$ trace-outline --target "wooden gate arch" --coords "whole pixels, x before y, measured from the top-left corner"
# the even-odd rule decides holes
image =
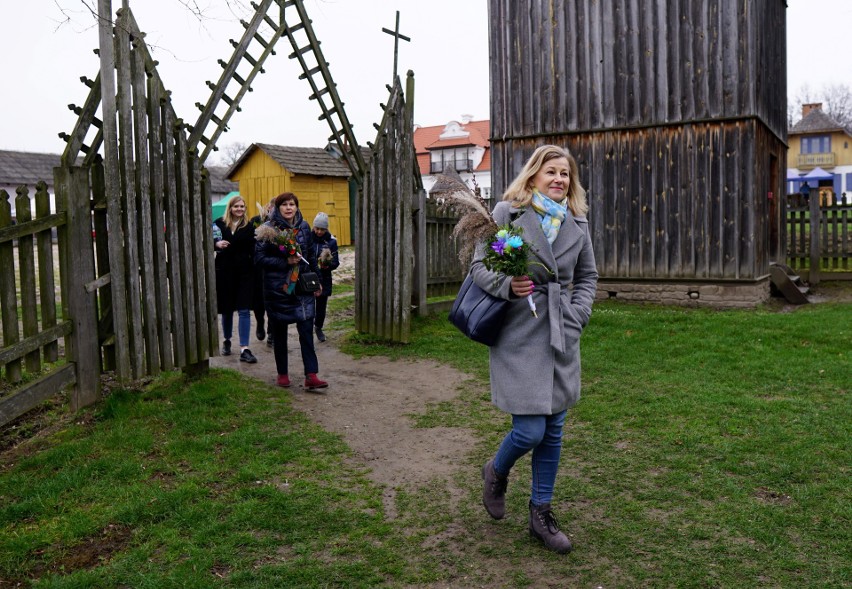
[[[192,371],[205,369],[218,346],[218,336],[210,221],[210,186],[204,164],[240,103],[280,38],[286,38],[294,51],[288,56],[298,61],[312,95],[332,133],[331,137],[357,184],[362,182],[366,165],[302,0],[258,0],[251,22],[240,21],[245,30],[229,61],[218,61],[224,70],[217,83],[207,82],[212,92],[193,125],[177,115],[127,0],[113,18],[111,0],[97,0],[100,69],[95,79],[81,78],[89,91],[83,106],[69,105],[79,117],[72,132],[59,134],[68,143],[54,174],[57,213],[51,215],[43,182],[36,195],[36,219],[21,216],[19,224],[11,225],[9,195],[0,191],[0,259],[11,260],[15,242],[22,253],[20,294],[10,280],[0,283],[1,330],[0,359],[3,380],[13,384],[0,392],[0,426],[23,414],[69,385],[72,411],[98,400],[101,371],[112,370],[121,382],[134,380],[176,368]],[[51,319],[52,298],[43,291],[53,282],[49,239],[51,230],[56,229],[63,318]],[[41,372],[41,357],[50,362],[56,360],[57,340],[65,337],[65,363],[33,378],[26,374]],[[41,283],[41,322],[36,317],[35,280]],[[17,199],[19,209],[30,209],[25,186]],[[33,272],[33,245],[37,245],[39,278]]]

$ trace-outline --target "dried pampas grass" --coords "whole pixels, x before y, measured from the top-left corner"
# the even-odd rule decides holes
[[[280,233],[275,227],[267,224],[262,224],[256,228],[255,233],[256,240],[265,242],[276,243],[278,237]]]
[[[450,207],[463,214],[453,231],[452,235],[459,247],[459,260],[463,266],[469,265],[479,244],[491,240],[499,229],[490,212],[479,198],[470,190],[465,187],[459,187],[440,195],[444,200],[443,207]]]

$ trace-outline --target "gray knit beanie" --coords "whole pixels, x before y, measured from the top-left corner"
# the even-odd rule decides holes
[[[329,225],[329,219],[327,214],[323,212],[319,212],[316,216],[313,223],[314,228],[320,228],[328,230]]]

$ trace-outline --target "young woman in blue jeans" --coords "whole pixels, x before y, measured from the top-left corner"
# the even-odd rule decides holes
[[[234,311],[238,312],[238,331],[241,362],[256,363],[256,358],[249,348],[250,322],[250,310],[253,293],[254,279],[254,271],[253,260],[255,247],[254,228],[248,221],[246,213],[246,203],[239,195],[229,199],[224,216],[214,220],[213,229],[214,235],[216,288],[218,311],[221,316],[222,328],[224,339],[221,354],[225,356],[231,355],[231,340],[233,329],[233,317]]]
[[[484,248],[479,248],[471,267],[473,281],[492,295],[512,301],[498,340],[490,349],[490,375],[492,400],[498,408],[512,415],[512,429],[504,438],[495,455],[483,468],[483,503],[491,518],[502,519],[505,515],[505,495],[510,471],[518,459],[532,451],[532,485],[529,506],[529,533],[554,552],[567,553],[573,548],[571,542],[560,528],[551,508],[561,449],[563,427],[567,410],[580,399],[580,336],[590,317],[598,279],[586,215],[588,208],[584,190],[579,181],[577,164],[568,151],[558,146],[547,145],[537,148],[491,214],[498,225],[510,224],[522,230],[521,235],[530,246],[528,275],[514,277],[492,272],[483,265]],[[533,297],[539,317],[533,317],[525,297]]]

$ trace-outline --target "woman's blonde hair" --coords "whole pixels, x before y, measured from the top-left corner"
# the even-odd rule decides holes
[[[567,192],[568,206],[574,216],[584,216],[588,210],[585,190],[580,183],[577,164],[574,158],[567,149],[553,145],[544,145],[537,148],[528,160],[519,174],[512,182],[504,193],[503,200],[511,202],[514,207],[521,208],[528,206],[532,199],[533,189],[531,184],[534,177],[548,161],[559,158],[566,158],[569,165],[570,178]]]
[[[248,224],[248,211],[246,211],[240,219],[236,220],[232,213],[232,207],[241,201],[245,205],[245,200],[240,196],[238,195],[231,198],[228,202],[226,210],[223,219],[225,223],[231,231],[233,233]]]

